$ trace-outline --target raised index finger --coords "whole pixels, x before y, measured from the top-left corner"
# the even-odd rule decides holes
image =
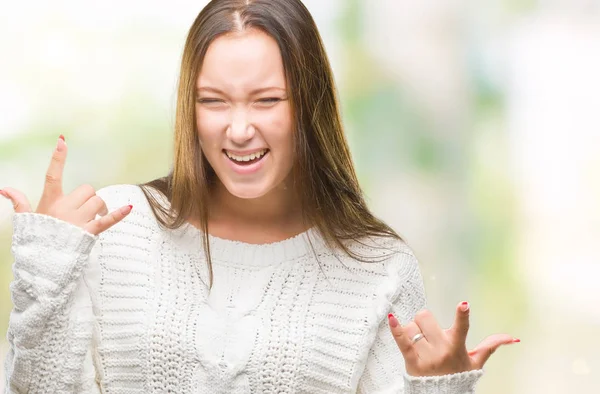
[[[40,202],[40,206],[44,205],[48,205],[57,198],[62,196],[62,184],[63,174],[67,153],[67,146],[63,134],[58,139],[56,148],[53,153],[51,161],[46,174],[43,194]]]

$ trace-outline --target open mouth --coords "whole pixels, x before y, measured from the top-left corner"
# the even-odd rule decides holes
[[[233,154],[227,150],[223,150],[224,154],[228,157],[229,160],[238,165],[243,166],[248,166],[252,164],[256,163],[262,160],[266,156],[270,149],[264,149],[259,151],[252,153],[248,155],[240,156]]]

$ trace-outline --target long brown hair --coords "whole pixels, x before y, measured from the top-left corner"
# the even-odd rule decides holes
[[[305,222],[316,228],[329,246],[336,246],[351,257],[364,262],[365,258],[349,248],[346,241],[361,242],[365,237],[382,236],[401,239],[396,232],[370,212],[363,198],[342,126],[333,74],[321,38],[313,18],[300,0],[212,0],[200,13],[189,30],[182,57],[176,112],[173,168],[167,176],[140,185],[160,225],[172,229],[179,228],[191,217],[198,219],[203,235],[203,243],[212,283],[212,271],[208,233],[208,207],[209,189],[216,176],[201,150],[196,127],[195,100],[196,91],[195,86],[204,57],[210,44],[221,35],[251,28],[260,29],[276,40],[281,51],[287,83],[288,93],[293,107],[295,161],[292,171]],[[162,194],[170,203],[166,208],[146,189],[153,188]]]

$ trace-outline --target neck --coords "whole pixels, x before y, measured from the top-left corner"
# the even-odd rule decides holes
[[[210,195],[209,224],[209,233],[222,238],[239,240],[243,242],[258,243],[266,243],[279,241],[301,233],[307,229],[303,222],[299,198],[292,188],[280,185],[265,195],[255,199],[244,199],[232,195],[221,182],[218,181]]]

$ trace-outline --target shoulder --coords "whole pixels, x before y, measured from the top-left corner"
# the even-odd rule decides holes
[[[365,275],[376,279],[379,284],[387,287],[390,292],[395,293],[408,279],[419,275],[419,263],[415,254],[405,241],[399,238],[384,236],[371,236],[344,242],[350,254],[340,249],[342,248],[335,247],[320,255],[329,257],[325,259],[332,270],[347,271],[349,267],[361,275]],[[388,294],[389,298],[393,298],[393,294]]]
[[[397,275],[400,278],[404,278],[412,276],[417,272],[420,272],[418,259],[413,251],[404,240],[395,239],[390,241],[390,248],[393,252],[392,256],[387,262],[387,267],[389,273]]]
[[[139,185],[129,184],[116,184],[101,188],[96,193],[105,203],[109,212],[111,212],[126,205],[133,205],[132,212],[119,223],[102,234],[106,237],[114,233],[129,232],[133,231],[136,232],[158,231],[158,222],[147,198],[142,189]],[[160,199],[159,193],[150,189],[149,191],[155,198]]]
[[[418,269],[418,261],[413,251],[404,240],[397,238],[379,236],[366,238],[362,240],[353,242],[350,248],[352,252],[365,257],[365,259],[374,261],[381,263],[389,273],[394,273],[401,276],[408,274],[415,269]]]
[[[414,252],[404,240],[396,238],[386,237],[373,237],[368,240],[355,246],[361,249],[363,255],[373,256],[377,259],[379,268],[382,272],[384,277],[380,289],[388,300],[392,301],[397,299],[403,293],[416,291],[416,287],[422,286],[422,280],[419,262]],[[363,263],[368,265],[373,263]]]
[[[375,296],[375,309],[377,316],[377,321],[381,321],[396,305],[415,306],[420,309],[425,303],[424,290],[418,260],[413,251],[404,240],[385,236],[376,236],[353,241],[348,246],[351,251],[363,257],[366,261],[361,261],[337,253],[341,261],[336,271],[348,278],[347,280],[351,282],[350,274],[345,274],[350,270],[359,276],[360,280],[356,281],[364,290]]]
[[[110,185],[97,190],[96,194],[106,203],[109,212],[126,205],[132,205],[135,211],[141,213],[146,213],[151,212],[151,208],[145,193],[139,185],[131,184],[117,184],[113,185]],[[167,204],[166,198],[160,193],[154,189],[150,188],[146,188],[144,189],[163,205]]]
[[[96,194],[105,202],[109,210],[110,211],[119,207],[130,204],[136,206],[138,206],[146,200],[141,189],[138,185],[128,184],[116,184],[114,185],[110,185],[97,190]]]

